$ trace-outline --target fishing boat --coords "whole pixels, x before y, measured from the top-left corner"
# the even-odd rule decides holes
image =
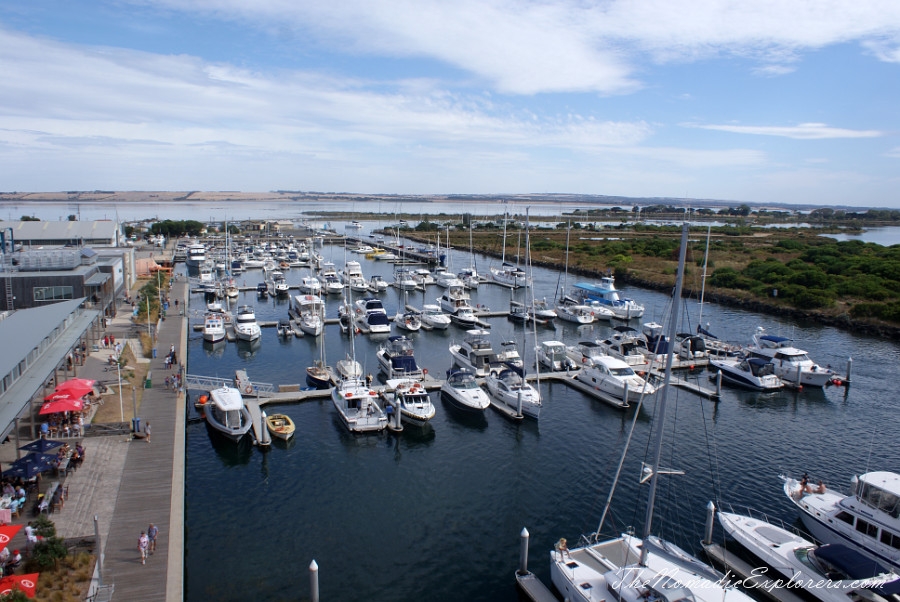
[[[238,441],[247,434],[252,427],[252,420],[250,412],[245,405],[240,391],[234,387],[225,386],[212,390],[205,396],[201,396],[199,401],[203,409],[203,413],[209,426],[226,437],[234,441]]]
[[[295,425],[292,419],[285,414],[274,414],[267,415],[265,420],[268,431],[275,437],[286,441],[293,437],[295,430]]]
[[[387,389],[381,393],[382,398],[386,404],[393,406],[394,411],[401,411],[401,420],[415,425],[422,426],[435,416],[436,410],[424,385],[415,380],[402,379],[387,379]]]
[[[254,308],[249,305],[243,305],[238,307],[235,317],[234,328],[236,337],[240,340],[252,342],[258,340],[261,335],[261,330],[256,320]]]
[[[585,545],[569,549],[562,540],[550,553],[550,569],[552,582],[563,597],[571,601],[590,602],[636,602],[644,600],[714,602],[750,602],[752,598],[735,587],[727,585],[723,575],[672,543],[652,534],[656,495],[659,479],[668,390],[671,379],[673,356],[669,353],[666,362],[663,390],[658,397],[651,446],[651,461],[642,472],[650,484],[642,536],[625,533],[611,539],[601,539],[601,533],[612,497],[610,492],[596,533],[585,537]],[[670,339],[675,336],[675,319],[679,316],[686,253],[688,228],[686,223],[682,229],[681,245],[675,291],[670,318]],[[613,491],[621,473],[622,462],[613,479]],[[632,433],[640,412],[636,410],[631,425]],[[628,452],[626,444],[622,457]]]
[[[441,396],[455,407],[465,412],[482,412],[490,406],[490,399],[486,392],[478,385],[475,375],[472,371],[465,369],[449,370],[447,378],[441,386]]]
[[[214,343],[225,339],[226,335],[225,321],[222,313],[210,312],[205,315],[202,334],[204,341]]]
[[[887,471],[875,471],[852,477],[849,495],[827,487],[820,481],[815,485],[809,484],[806,475],[799,481],[793,478],[784,477],[784,493],[801,512],[801,520],[808,531],[820,542],[846,545],[896,572],[900,572],[900,497],[900,474]]]
[[[758,358],[729,358],[712,358],[709,363],[710,368],[715,373],[721,373],[723,380],[741,387],[759,391],[770,391],[782,389],[784,385],[783,381],[777,376],[772,362]]]
[[[376,358],[381,369],[388,379],[404,379],[421,380],[427,372],[418,366],[415,359],[412,341],[404,335],[395,335],[389,337],[379,348],[376,352]]]

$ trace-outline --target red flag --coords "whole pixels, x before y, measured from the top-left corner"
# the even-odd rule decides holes
[[[0,579],[0,595],[5,595],[17,590],[21,591],[29,598],[34,598],[36,593],[36,584],[40,573],[33,573],[24,575],[13,575]]]
[[[8,525],[0,526],[0,551],[4,547],[8,546],[9,543],[12,539],[24,525]]]

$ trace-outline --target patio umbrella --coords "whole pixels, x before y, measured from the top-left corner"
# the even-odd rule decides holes
[[[43,415],[46,414],[70,411],[79,411],[83,409],[84,403],[80,398],[69,394],[59,393],[46,397],[44,402],[41,407],[39,414]]]
[[[84,395],[93,391],[93,386],[96,381],[89,379],[73,378],[59,384],[54,390],[58,393],[67,393],[79,397]]]
[[[45,464],[49,465],[56,460],[56,455],[37,452],[32,452],[12,462],[11,465],[15,467],[16,466],[30,464]]]
[[[34,478],[37,475],[50,469],[51,465],[40,463],[30,463],[12,467],[1,474],[5,477],[20,477],[26,480]]]
[[[0,596],[15,591],[21,591],[29,598],[34,598],[36,594],[36,584],[39,577],[39,573],[21,575],[12,575],[0,579]]]
[[[60,441],[51,440],[43,438],[27,444],[19,448],[19,449],[24,451],[44,453],[63,445],[64,443]]]
[[[7,546],[16,534],[22,529],[23,525],[5,525],[0,527],[0,549]]]

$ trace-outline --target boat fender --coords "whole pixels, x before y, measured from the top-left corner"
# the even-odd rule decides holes
[[[587,358],[585,357],[582,358],[582,363],[586,363],[587,362]]]
[[[345,394],[346,399],[347,398],[351,398],[352,397],[352,393],[349,392]]]
[[[253,389],[252,385],[250,385],[248,384],[245,388],[245,393],[250,394],[252,393]]]
[[[428,374],[428,369],[426,368],[423,369],[423,374],[426,375]]]
[[[209,398],[205,395],[201,395],[199,398],[199,403],[202,405],[206,403],[208,399]]]
[[[374,396],[378,394],[374,391],[370,390],[369,393],[370,396]]]

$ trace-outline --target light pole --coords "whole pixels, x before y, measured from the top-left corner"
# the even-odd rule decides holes
[[[118,389],[120,401],[120,421],[124,423],[124,415],[123,402],[122,387],[121,376],[120,363],[117,357],[116,363],[117,367],[118,383]]]

